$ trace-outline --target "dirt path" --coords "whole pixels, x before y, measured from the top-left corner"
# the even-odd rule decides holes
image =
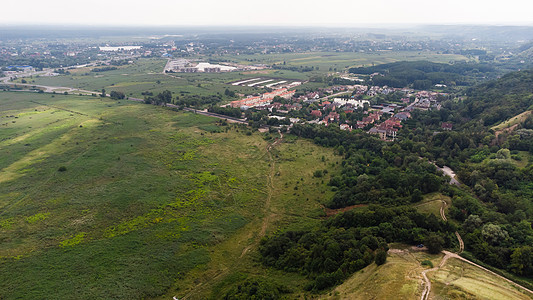
[[[459,255],[447,251],[443,251],[444,255],[445,254],[438,266],[433,268],[422,271],[422,275],[424,282],[424,288],[420,299],[425,300],[429,299],[429,297],[431,290],[431,282],[427,276],[427,273],[430,272],[435,271],[441,268],[446,264],[447,260],[451,257],[455,257],[455,256],[459,257]],[[440,215],[443,220],[447,221],[445,214],[445,209],[447,205],[446,201],[442,201],[442,205],[440,209]],[[460,235],[456,230],[455,234],[459,242],[460,248],[458,253],[461,253],[464,249],[464,244]],[[450,184],[454,184],[451,181]]]
[[[533,294],[533,291],[502,276],[479,265],[458,255],[464,251],[464,243],[459,233],[456,230],[455,234],[459,242],[459,250],[456,254],[445,250],[441,253],[445,254],[438,266],[433,268],[422,271],[422,275],[424,282],[424,287],[420,300],[428,300],[431,290],[431,282],[427,276],[427,272],[435,271],[443,267],[446,263],[449,258],[455,258],[468,263],[479,268],[512,284],[513,285],[530,293]],[[440,209],[440,214],[443,220],[447,221],[444,210],[447,204],[444,200],[443,204]]]
[[[508,282],[516,287],[520,288],[532,294],[533,296],[533,291],[515,282],[488,269],[469,260],[464,258],[459,255],[458,254],[447,251],[443,251],[443,253],[447,256],[461,260],[479,268],[495,276]]]
[[[275,161],[271,151],[273,147],[281,143],[284,135],[280,132],[280,137],[266,147],[266,149],[270,164],[270,170],[267,176],[267,187],[268,189],[267,196],[264,207],[265,215],[258,236],[254,240],[254,242],[244,248],[239,258],[241,258],[254,246],[258,244],[261,239],[266,233],[270,219],[273,215],[270,211],[270,205],[272,197],[273,191],[273,178],[275,171]],[[229,270],[227,267],[214,274],[207,280],[196,285],[193,289],[180,299],[191,299],[201,291],[209,287],[209,283],[214,281],[228,274]],[[175,295],[174,298],[178,298]]]
[[[443,205],[441,206],[440,211],[441,218],[445,221],[447,221],[447,219],[445,215],[444,210],[445,206],[447,205],[445,201],[442,201]]]
[[[273,179],[275,171],[275,161],[271,151],[273,147],[282,143],[283,135],[279,130],[280,138],[276,139],[273,143],[269,144],[266,148],[269,159],[270,165],[270,170],[267,176],[267,187],[268,189],[267,196],[264,207],[265,214],[258,237],[256,238],[254,243],[251,244],[244,248],[240,256],[241,258],[258,242],[265,236],[268,225],[273,214],[270,212],[270,208],[273,191],[274,190]]]
[[[356,204],[358,205],[353,205],[342,208],[335,209],[327,208],[323,206],[323,209],[326,214],[327,219],[328,218],[337,214],[344,212],[346,212],[359,207],[364,207],[369,205],[367,204]]]

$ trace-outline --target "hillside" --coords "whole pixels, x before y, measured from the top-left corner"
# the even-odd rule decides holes
[[[360,271],[330,292],[324,299],[391,299],[390,295],[394,295],[394,299],[420,299],[422,291],[422,271],[431,268],[420,263],[424,261],[430,261],[435,267],[440,265],[443,255],[430,255],[422,251],[417,251],[409,247],[402,247],[398,244],[399,248],[390,249],[387,263],[381,266],[371,265]],[[438,270],[426,273],[432,282],[432,290],[430,294],[430,299],[489,299],[493,300],[504,299],[531,299],[526,293],[517,289],[504,280],[475,267],[450,257]]]
[[[470,88],[467,92],[468,97],[464,102],[465,107],[462,112],[464,116],[472,119],[483,120],[484,125],[489,126],[508,119],[530,108],[533,103],[533,70],[524,70],[524,71],[508,73],[499,79]]]

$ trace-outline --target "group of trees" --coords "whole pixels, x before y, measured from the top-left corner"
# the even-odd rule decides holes
[[[242,113],[240,109],[241,108],[225,107],[216,106],[212,106],[208,108],[209,113],[210,112],[215,113],[232,117],[236,118],[240,118],[242,117]]]
[[[159,93],[155,96],[145,96],[144,102],[147,104],[161,105],[172,102],[172,94],[169,90],[165,90],[165,91]]]
[[[337,148],[337,152],[344,155],[341,174],[331,178],[330,185],[336,187],[337,191],[328,206],[336,208],[362,203],[403,204],[420,201],[421,195],[439,191],[446,187],[446,180],[436,168],[425,159],[419,158],[426,153],[416,153],[425,151],[419,145],[415,145],[412,141],[406,140],[390,145],[373,136],[354,131],[353,132],[343,131],[337,128],[309,125],[295,125],[291,131],[294,134],[312,139],[319,145]]]
[[[125,99],[125,94],[123,92],[117,91],[111,91],[110,94],[110,98],[117,100],[124,99]]]
[[[114,70],[117,70],[117,67],[107,66],[105,67],[94,68],[90,71],[93,72],[102,72]]]
[[[285,64],[273,64],[272,67],[274,69],[288,70],[298,72],[310,72],[315,70],[315,68],[314,66],[289,66]],[[318,66],[316,69],[317,70],[318,70]]]
[[[432,250],[450,247],[456,240],[453,233],[455,229],[450,223],[443,222],[433,215],[425,215],[405,206],[389,208],[375,205],[371,205],[366,208],[355,211],[349,211],[326,221],[318,228],[305,231],[289,231],[277,234],[262,240],[260,247],[263,263],[270,266],[292,272],[298,272],[308,276],[313,281],[307,286],[307,290],[321,290],[339,283],[355,272],[374,262],[379,265],[384,263],[386,259],[387,244],[394,241],[415,244],[427,242],[432,245]]]
[[[459,85],[464,86],[471,85],[475,82],[473,74],[481,73],[485,76],[493,74],[496,70],[492,67],[485,64],[459,63],[451,64],[434,63],[426,61],[417,61],[411,62],[404,61],[368,67],[349,68],[350,73],[369,75],[375,73],[379,73],[382,75],[373,76],[369,83],[379,86],[387,86],[399,88],[404,87],[411,86],[416,89],[423,90],[431,88],[434,84]]]

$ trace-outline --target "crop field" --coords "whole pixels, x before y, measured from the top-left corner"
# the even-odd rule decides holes
[[[286,136],[284,142],[267,151],[267,147],[275,137],[250,131],[237,125],[221,126],[213,118],[136,103],[83,96],[1,92],[0,100],[0,299],[27,298],[81,299],[108,298],[146,298],[190,295],[191,299],[222,295],[233,285],[249,277],[269,277],[274,271],[281,282],[303,286],[307,280],[299,274],[286,274],[261,267],[256,250],[261,237],[280,228],[310,226],[322,219],[321,205],[332,193],[325,184],[329,176],[314,179],[313,172],[318,169],[328,169],[330,175],[338,171],[338,159],[332,152],[306,141]]]

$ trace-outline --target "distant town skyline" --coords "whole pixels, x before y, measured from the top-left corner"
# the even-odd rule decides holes
[[[522,0],[509,0],[504,2],[491,0],[443,0],[439,1],[429,0],[406,0],[402,1],[390,0],[357,1],[341,0],[317,1],[290,1],[274,0],[262,2],[238,0],[228,0],[224,1],[208,0],[182,1],[157,0],[138,2],[122,0],[94,0],[86,2],[67,0],[26,0],[21,10],[21,3],[11,1],[1,4],[5,13],[0,16],[0,25],[41,24],[52,25],[59,24],[133,26],[145,25],[162,26],[240,26],[244,25],[259,26],[357,26],[381,24],[476,24],[499,25],[533,25],[531,14],[533,10],[533,2]]]

